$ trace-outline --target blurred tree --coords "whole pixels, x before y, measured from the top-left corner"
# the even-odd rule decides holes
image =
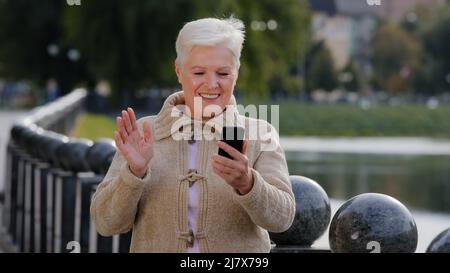
[[[111,0],[81,1],[81,5],[67,5],[66,1],[56,0],[35,1],[23,0],[0,0],[0,68],[11,76],[36,79],[43,83],[51,76],[62,79],[69,87],[81,79],[87,80],[92,88],[97,80],[108,80],[111,84],[115,103],[122,102],[124,95],[143,87],[154,86],[178,86],[174,71],[175,49],[175,42],[178,32],[185,22],[202,17],[227,17],[232,14],[243,20],[246,26],[246,39],[242,55],[238,89],[245,90],[245,94],[255,95],[264,97],[271,90],[298,92],[301,86],[300,67],[303,63],[305,50],[309,42],[310,12],[306,0],[257,1],[247,0],[187,0],[153,1],[142,0],[128,1]],[[72,62],[66,57],[69,49],[77,49],[77,62]]]
[[[269,90],[294,94],[300,92],[302,81],[299,75],[299,66],[303,65],[306,49],[311,38],[309,33],[311,14],[307,2],[303,0],[282,0],[278,1],[268,0],[223,0],[219,1],[201,0],[194,0],[195,18],[208,17],[227,17],[232,14],[243,21],[246,27],[246,38],[241,58],[241,65],[237,88],[243,91],[245,96],[258,97],[265,97],[269,94]]]
[[[401,27],[420,41],[420,46],[423,53],[420,56],[420,69],[416,70],[412,82],[412,89],[417,93],[428,95],[434,95],[450,89],[450,78],[447,79],[449,68],[448,62],[449,56],[446,46],[450,42],[449,31],[449,26],[450,8],[446,8],[442,9],[442,6],[425,5],[425,3],[417,6],[414,12],[408,14],[401,23]]]
[[[24,78],[36,82],[42,87],[49,78],[56,78],[63,92],[66,92],[81,78],[87,77],[83,73],[80,63],[73,63],[67,56],[68,45],[61,43],[61,36],[62,32],[59,24],[61,12],[66,5],[65,1],[55,0],[38,1],[20,0],[1,0],[0,5],[0,51],[1,75],[12,80],[16,80]]]
[[[337,73],[335,69],[333,59],[329,50],[323,41],[319,41],[314,43],[308,51],[308,58],[306,64],[306,88],[309,93],[317,89],[322,89],[327,91],[331,91],[335,89],[338,85]]]
[[[427,89],[421,89],[427,93],[432,94],[449,91],[450,89],[450,52],[449,48],[450,40],[450,7],[448,7],[437,14],[434,14],[433,20],[431,22],[423,31],[422,36],[422,42],[425,54],[424,59],[423,79],[427,81],[430,87]]]
[[[358,92],[361,86],[361,82],[360,75],[358,71],[355,66],[356,66],[355,62],[351,59],[348,64],[344,67],[339,75],[339,80],[342,86],[345,90],[354,92]]]
[[[437,6],[418,5],[413,13],[408,14],[401,23],[401,27],[420,41],[420,46],[423,53],[418,56],[420,69],[415,70],[412,82],[412,89],[417,93],[428,95],[433,95],[450,90],[450,54],[447,48],[450,41],[450,8],[447,3],[447,6]]]
[[[112,83],[113,91],[113,101],[117,104],[129,92],[133,92],[139,88],[152,85],[166,86],[176,84],[176,79],[174,71],[175,49],[175,40],[179,30],[192,12],[192,5],[187,0],[156,1],[136,0],[138,1],[98,0],[96,1],[84,1],[81,6],[74,6],[66,8],[64,16],[64,27],[66,35],[66,40],[77,45],[87,60],[87,70],[97,79],[105,79]]]
[[[393,24],[384,24],[379,27],[375,34],[373,41],[373,56],[374,75],[375,79],[382,88],[393,94],[396,94],[410,90],[411,84],[415,73],[420,67],[421,50],[420,43],[410,34],[398,26]]]

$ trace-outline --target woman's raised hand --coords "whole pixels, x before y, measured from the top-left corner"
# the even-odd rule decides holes
[[[115,143],[118,149],[128,162],[128,166],[131,172],[138,177],[142,178],[146,175],[148,164],[153,156],[153,142],[152,133],[148,122],[144,120],[143,127],[143,134],[142,136],[137,127],[135,114],[132,108],[128,107],[127,111],[123,110],[122,112],[122,116],[116,118],[117,126],[117,130],[114,134]]]

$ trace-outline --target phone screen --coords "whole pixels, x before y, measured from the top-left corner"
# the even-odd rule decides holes
[[[226,143],[234,148],[242,153],[244,134],[245,136],[245,130],[243,127],[237,126],[224,126],[222,129],[222,141]],[[234,158],[231,156],[225,151],[220,148],[218,154],[225,157],[232,159]]]

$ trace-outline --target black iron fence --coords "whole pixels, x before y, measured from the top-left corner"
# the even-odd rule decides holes
[[[90,219],[90,198],[101,181],[109,166],[116,150],[112,140],[105,139],[94,142],[90,140],[71,138],[67,136],[72,128],[77,117],[83,110],[87,94],[86,90],[78,89],[54,102],[36,109],[27,117],[13,126],[7,149],[7,163],[4,198],[3,224],[16,250],[22,252],[129,252],[130,233],[111,237],[103,237],[97,233]]]

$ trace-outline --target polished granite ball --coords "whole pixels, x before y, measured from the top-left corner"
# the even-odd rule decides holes
[[[321,186],[316,182],[308,178],[301,176],[290,176],[293,192],[295,197],[296,207],[295,217],[291,226],[287,231],[280,233],[270,233],[271,238],[277,246],[286,245],[311,246],[313,242],[319,238],[326,230],[330,221],[331,215],[330,204],[328,196]]]
[[[397,200],[387,195],[374,193],[365,193],[352,198],[347,201],[338,209],[331,222],[329,233],[329,241],[332,252],[355,252],[366,253],[370,252],[375,253],[379,252],[384,253],[412,253],[416,250],[418,238],[418,234],[416,224],[409,210],[401,203]]]
[[[448,228],[435,237],[428,247],[426,251],[428,253],[450,253],[450,228]]]

